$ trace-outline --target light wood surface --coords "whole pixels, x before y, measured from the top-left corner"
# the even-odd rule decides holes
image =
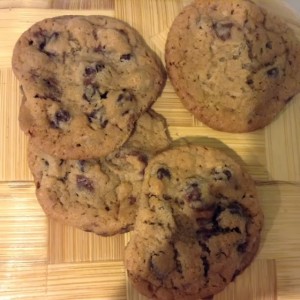
[[[129,283],[122,263],[124,248],[130,238],[130,234],[106,238],[96,236],[56,222],[46,218],[36,200],[31,176],[27,166],[26,149],[27,139],[18,126],[18,110],[20,103],[18,83],[11,70],[11,56],[13,47],[19,35],[33,23],[46,17],[67,14],[102,14],[117,17],[126,21],[140,31],[151,47],[163,58],[165,42],[169,27],[175,17],[190,0],[69,0],[30,0],[0,1],[0,225],[0,300],[15,299],[145,299],[136,292]],[[300,299],[300,100],[299,96],[295,98],[272,124],[263,130],[245,134],[230,134],[218,132],[208,128],[195,119],[183,107],[168,81],[166,87],[161,97],[153,107],[167,118],[173,139],[184,138],[191,141],[197,140],[204,144],[222,149],[241,163],[256,180],[261,201],[265,216],[265,222],[259,254],[251,266],[224,291],[213,298],[217,300],[247,300]],[[280,0],[268,1],[258,0],[256,1],[283,15],[295,29],[300,39],[300,33],[298,17],[292,14]]]

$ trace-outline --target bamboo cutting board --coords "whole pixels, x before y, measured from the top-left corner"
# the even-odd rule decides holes
[[[128,282],[122,261],[125,246],[130,238],[129,234],[106,238],[99,237],[61,224],[46,218],[35,198],[33,181],[27,166],[26,151],[27,138],[19,129],[17,120],[20,101],[18,83],[11,70],[11,59],[12,49],[19,35],[35,22],[44,18],[66,14],[100,14],[112,16],[125,20],[139,30],[149,44],[163,60],[165,42],[169,27],[175,17],[189,0],[49,0],[12,1],[0,0],[0,300],[17,299],[88,299],[137,300],[145,299],[136,292]],[[300,101],[300,96],[296,97],[272,124],[263,130],[244,134],[231,134],[218,132],[208,128],[192,117],[183,107],[168,81],[163,95],[153,107],[167,118],[171,134],[174,139],[182,137],[222,149],[241,163],[256,180],[265,216],[265,222],[260,250],[253,264],[221,293],[213,298],[216,300],[247,300],[300,299]],[[256,0],[270,9],[282,13],[300,36],[297,16],[292,14],[280,0],[269,1]]]

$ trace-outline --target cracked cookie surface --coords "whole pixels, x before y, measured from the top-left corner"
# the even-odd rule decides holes
[[[134,224],[144,172],[149,159],[157,152],[167,147],[170,141],[165,120],[161,115],[150,110],[141,116],[137,123],[134,133],[124,145],[119,149],[102,158],[89,160],[66,160],[55,158],[38,150],[30,139],[29,148],[29,164],[35,180],[37,198],[45,212],[49,216],[63,222],[94,233],[107,236],[132,230]],[[151,144],[144,145],[144,140],[152,140]]]
[[[128,138],[138,117],[150,107],[160,94],[165,84],[166,75],[161,62],[155,54],[146,44],[142,37],[129,25],[119,20],[103,16],[63,16],[44,20],[33,25],[20,37],[14,49],[12,64],[14,72],[19,80],[26,97],[22,104],[20,112],[20,126],[30,136],[33,143],[47,153],[65,159],[80,159],[95,158],[106,155],[121,146]]]
[[[248,174],[244,172],[238,164],[219,150],[193,145],[168,149],[154,157],[149,163],[146,169],[139,209],[134,230],[125,251],[125,265],[134,286],[143,294],[152,299],[195,299],[208,297],[215,294],[223,289],[241,272],[249,265],[258,250],[263,220],[263,215],[258,201],[254,182]]]
[[[282,20],[273,16],[252,2],[244,0],[222,0],[218,1],[208,0],[197,0],[192,4],[186,7],[175,19],[168,36],[165,55],[167,71],[178,95],[186,107],[200,120],[207,125],[218,130],[232,132],[246,132],[262,128],[271,122],[296,93],[300,92],[300,45],[292,30],[287,27]]]

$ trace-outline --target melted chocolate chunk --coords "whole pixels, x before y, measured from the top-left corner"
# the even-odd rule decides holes
[[[88,76],[96,73],[96,69],[90,66],[89,66],[85,68],[85,75],[87,75]]]
[[[121,62],[130,60],[131,58],[131,54],[130,53],[128,54],[123,54],[120,58],[120,60]]]
[[[107,99],[108,93],[108,91],[106,91],[103,93],[102,93],[99,91],[100,98],[103,99]]]
[[[123,93],[119,95],[117,99],[117,103],[122,104],[125,102],[130,101],[130,102],[134,100],[134,96],[132,94],[125,90],[124,92],[123,90]]]
[[[49,36],[47,32],[48,31],[40,31],[36,36],[41,40],[39,44],[39,50],[49,56],[52,56],[56,54],[51,52],[50,52],[45,49],[45,47],[49,44],[53,42],[58,38],[59,34],[58,32],[54,32]]]
[[[223,41],[225,41],[231,38],[231,30],[233,26],[233,23],[228,23],[218,22],[213,25],[213,28],[218,38],[222,40]]]
[[[229,179],[230,181],[231,176],[232,178],[232,173],[227,169],[226,168],[223,172],[226,176],[228,181]]]
[[[201,256],[201,259],[203,263],[204,271],[204,276],[207,277],[209,270],[210,266],[209,268],[209,264],[206,256]]]
[[[102,109],[100,108],[101,109],[94,110],[89,114],[87,116],[90,123],[98,121],[101,127],[104,128],[107,126],[108,122],[108,121],[105,116],[105,112],[103,108]]]
[[[268,77],[273,78],[277,78],[279,74],[279,69],[275,67],[276,68],[273,68],[267,71],[267,73]]]
[[[77,175],[76,179],[77,187],[80,189],[85,189],[91,192],[95,191],[94,190],[94,188],[93,181],[85,176],[81,175]]]
[[[247,82],[245,82],[249,85],[253,85],[254,82],[253,79],[247,79]]]
[[[265,46],[267,47],[265,48],[272,49],[272,42],[270,41],[268,41]]]
[[[170,171],[168,169],[164,168],[159,168],[157,172],[157,177],[160,181],[161,180],[164,178],[170,179],[171,177]]]
[[[232,172],[229,168],[225,167],[216,167],[211,170],[211,174],[213,175],[213,179],[217,181],[220,180],[230,180],[232,176]]]
[[[50,123],[51,127],[54,128],[58,128],[60,127],[60,123],[65,123],[69,121],[71,117],[69,112],[63,109],[56,112],[54,118]]]
[[[95,63],[91,65],[86,67],[85,70],[85,74],[83,75],[88,76],[92,76],[96,74],[97,73],[101,72],[105,67],[105,65],[101,63]]]
[[[89,102],[91,102],[95,100],[100,100],[107,99],[108,93],[108,91],[106,91],[102,93],[97,85],[88,83],[84,90],[84,94],[82,95],[83,99]]]

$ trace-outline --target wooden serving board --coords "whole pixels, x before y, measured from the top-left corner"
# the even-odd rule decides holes
[[[11,70],[11,61],[12,49],[19,35],[35,22],[44,18],[66,14],[100,14],[112,16],[125,20],[139,30],[149,44],[163,60],[165,42],[168,30],[174,18],[189,1],[183,0],[69,0],[48,0],[12,1],[0,0],[0,300],[17,299],[124,299],[135,300],[144,298],[137,293],[128,282],[122,261],[125,246],[130,238],[129,234],[114,237],[104,238],[63,225],[47,218],[36,201],[32,179],[27,166],[26,151],[27,139],[18,126],[18,110],[20,103],[18,83]],[[260,197],[265,216],[265,224],[262,236],[262,243],[257,257],[250,267],[214,299],[247,300],[300,299],[300,101],[300,97],[296,97],[272,124],[263,130],[245,134],[231,134],[218,132],[204,126],[183,108],[169,81],[162,96],[153,107],[167,118],[171,134],[174,139],[182,137],[222,149],[243,164],[257,182]],[[281,13],[295,29],[300,38],[298,18],[289,11],[280,0],[268,1],[256,0],[270,9]]]

